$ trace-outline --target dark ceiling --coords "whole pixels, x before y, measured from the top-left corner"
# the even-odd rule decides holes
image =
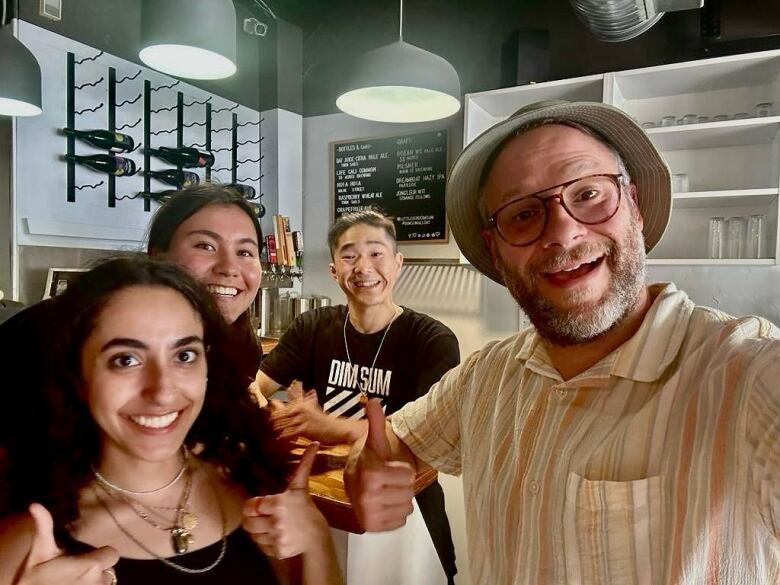
[[[780,0],[705,0],[705,9],[667,13],[653,28],[635,39],[621,43],[607,43],[598,40],[578,21],[569,0],[404,0],[404,40],[445,57],[453,64],[460,76],[463,94],[517,84],[517,62],[529,57],[522,49],[523,33],[529,29],[544,30],[549,36],[549,72],[543,81],[662,64],[725,54],[780,48]],[[303,31],[304,116],[335,112],[334,102],[354,59],[368,49],[397,40],[399,0],[266,0],[280,17],[299,26]],[[240,0],[251,4],[256,0]]]

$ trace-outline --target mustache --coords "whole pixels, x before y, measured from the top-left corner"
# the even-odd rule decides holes
[[[527,273],[536,277],[542,273],[557,272],[567,265],[602,256],[608,259],[615,254],[615,244],[611,241],[598,243],[590,242],[581,244],[568,250],[556,252],[546,256],[531,260],[527,266]]]

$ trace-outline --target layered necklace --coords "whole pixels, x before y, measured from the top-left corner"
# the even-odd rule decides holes
[[[143,503],[132,496],[159,492],[176,482],[171,482],[161,488],[144,492],[136,492],[116,485],[108,481],[93,469],[97,485],[103,493],[116,501],[129,507],[140,518],[155,528],[169,533],[172,548],[175,555],[186,554],[194,540],[192,532],[197,526],[199,521],[197,515],[188,507],[193,485],[193,470],[187,459],[187,453],[185,447],[185,460],[182,473],[176,477],[185,476],[185,486],[177,506],[156,506]],[[221,549],[217,558],[206,567],[194,569],[180,565],[156,554],[145,545],[126,528],[121,524],[109,505],[93,487],[93,492],[97,500],[113,520],[119,530],[149,555],[173,568],[186,573],[194,574],[207,572],[216,566],[224,557],[226,550],[226,523],[224,511],[219,503],[222,525]],[[219,502],[219,497],[212,477],[207,473],[215,499]],[[166,513],[174,512],[173,522],[166,515]]]
[[[369,380],[373,379],[374,368],[386,337],[393,323],[401,311],[394,307],[394,312],[386,326],[378,347],[373,359],[369,372]],[[350,368],[353,366],[349,350],[347,335],[347,325],[349,321],[349,310],[347,310],[343,328],[343,337],[345,349]],[[360,393],[359,402],[364,405],[368,402],[368,390],[365,383],[362,385],[358,378],[356,382]]]

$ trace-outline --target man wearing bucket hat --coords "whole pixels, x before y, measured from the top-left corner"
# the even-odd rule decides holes
[[[759,317],[735,318],[695,304],[671,283],[645,285],[645,253],[658,243],[669,220],[671,203],[670,174],[660,155],[638,125],[618,109],[598,103],[545,102],[529,105],[476,138],[454,163],[447,189],[448,220],[461,250],[479,271],[507,287],[533,325],[506,340],[490,343],[443,377],[426,395],[393,414],[388,425],[376,404],[368,403],[369,433],[352,451],[345,481],[359,517],[368,530],[386,530],[403,523],[413,467],[428,465],[463,477],[472,585],[544,583],[750,584],[780,583],[780,330]]]

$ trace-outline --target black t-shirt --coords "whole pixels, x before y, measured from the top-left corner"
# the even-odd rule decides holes
[[[356,419],[363,418],[364,414],[360,401],[361,387],[365,388],[369,398],[379,398],[387,415],[425,394],[447,371],[459,364],[459,348],[457,339],[451,330],[435,319],[407,308],[387,328],[372,334],[360,334],[347,319],[347,306],[341,305],[317,309],[301,314],[283,334],[277,346],[261,361],[260,370],[278,383],[287,386],[295,379],[300,380],[305,390],[316,389],[320,403],[326,412]],[[441,486],[436,482],[416,495],[416,500],[450,584],[457,572],[454,549]]]
[[[208,571],[195,574],[187,573],[171,567],[156,559],[136,559],[120,558],[114,567],[118,585],[135,585],[163,583],[173,585],[189,585],[193,584],[212,585],[224,585],[246,583],[255,583],[259,585],[275,585],[279,583],[269,561],[243,529],[239,528],[228,534],[224,556],[216,566]],[[220,540],[204,548],[166,559],[179,565],[192,569],[201,569],[208,566],[218,558],[222,544]],[[71,538],[62,543],[70,554],[81,554],[95,549],[91,546]]]
[[[305,390],[316,389],[320,403],[326,412],[357,419],[364,416],[360,401],[361,387],[365,389],[369,398],[379,398],[388,415],[422,395],[450,369],[459,364],[459,351],[457,339],[451,330],[435,319],[407,308],[387,328],[372,334],[359,333],[347,319],[347,306],[340,305],[317,309],[301,314],[284,333],[275,349],[261,362],[260,369],[273,380],[287,387],[295,379],[302,381]]]

